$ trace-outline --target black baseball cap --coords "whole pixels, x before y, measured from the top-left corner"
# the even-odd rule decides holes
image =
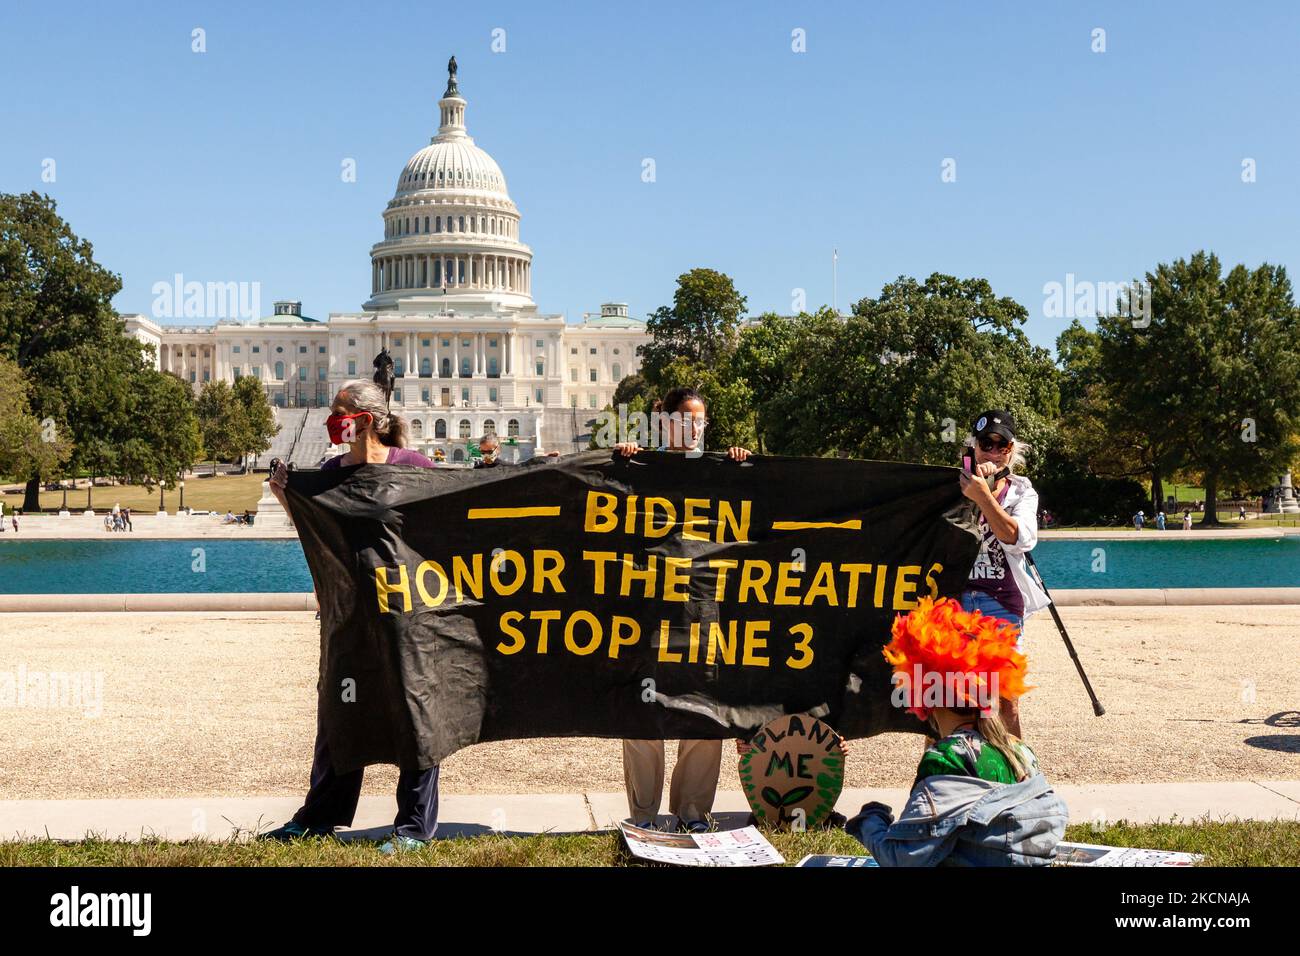
[[[974,433],[976,438],[982,438],[990,434],[997,434],[1011,441],[1015,441],[1015,427],[1013,417],[1009,411],[1003,410],[991,410],[982,413],[974,423]]]

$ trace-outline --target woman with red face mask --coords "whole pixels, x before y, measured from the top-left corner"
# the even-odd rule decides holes
[[[324,462],[322,469],[365,464],[396,464],[435,467],[430,459],[406,447],[407,423],[389,410],[382,390],[372,382],[357,380],[346,383],[335,396],[327,426],[332,444],[348,444],[349,450]],[[332,835],[337,826],[351,826],[362,788],[364,770],[335,773],[326,741],[318,729],[308,795],[303,806],[288,823],[264,835],[268,839],[289,840],[300,837]],[[439,768],[400,767],[397,791],[398,810],[392,838],[380,847],[382,853],[417,849],[432,839],[437,827]],[[288,478],[287,467],[281,463],[269,481],[271,490],[290,514],[283,490]]]

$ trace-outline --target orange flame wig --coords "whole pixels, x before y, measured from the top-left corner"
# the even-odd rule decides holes
[[[923,597],[909,614],[897,616],[892,626],[892,641],[883,648],[883,655],[893,668],[912,705],[906,709],[922,720],[927,720],[932,707],[922,705],[922,688],[916,685],[917,679],[937,674],[939,682],[955,674],[967,677],[966,686],[995,689],[998,697],[1014,700],[1032,688],[1025,684],[1027,658],[1015,647],[1020,630],[1011,623],[978,611],[965,611],[955,599]],[[982,704],[966,695],[961,705],[978,707]],[[950,685],[960,687],[961,681]]]

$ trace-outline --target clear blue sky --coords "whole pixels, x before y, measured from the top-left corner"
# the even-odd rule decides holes
[[[838,247],[840,308],[901,274],[983,276],[1030,309],[1029,336],[1049,347],[1068,320],[1044,317],[1044,282],[1121,281],[1206,246],[1230,263],[1300,265],[1300,8],[1290,3],[924,3],[701,3],[373,3],[6,3],[1,16],[0,191],[47,190],[102,263],[124,277],[119,310],[150,312],[153,283],[182,272],[187,280],[261,282],[263,313],[275,298],[302,298],[307,315],[358,310],[369,290],[368,250],[404,162],[434,134],[448,55],[457,55],[471,135],[501,163],[535,257],[533,294],[542,310],[577,316],[607,300],[626,300],[639,317],[670,301],[677,274],[700,265],[724,270],[748,298],[750,312],[791,310],[792,288],[806,289],[810,309],[831,299],[831,250]],[[190,52],[193,28],[206,30],[207,53]],[[341,182],[341,162],[356,159],[358,182]],[[956,159],[957,182],[940,182],[944,159]],[[57,182],[41,183],[42,161],[57,162]],[[1241,162],[1256,160],[1257,182],[1242,183]],[[1106,30],[1106,53],[1092,53],[1092,30]],[[642,159],[655,159],[657,182],[642,182]],[[491,52],[493,28],[505,30],[506,53]],[[790,49],[795,28],[806,30],[806,53]]]

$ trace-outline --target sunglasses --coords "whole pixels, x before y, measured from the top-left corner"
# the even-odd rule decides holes
[[[985,437],[980,439],[978,443],[981,450],[988,452],[1005,449],[1010,447],[1010,443],[1004,440]]]

